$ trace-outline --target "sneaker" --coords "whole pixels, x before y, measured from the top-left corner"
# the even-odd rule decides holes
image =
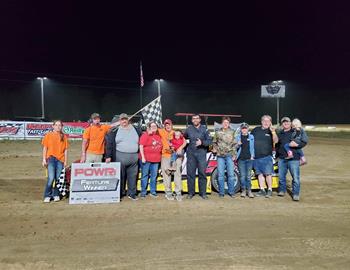
[[[56,202],[60,201],[60,197],[58,196],[54,196],[54,200],[53,198],[54,202]]]
[[[266,191],[263,189],[260,190],[260,191],[256,193],[256,196],[259,197],[266,196]]]
[[[195,196],[192,194],[188,194],[186,198],[187,199],[191,199]]]
[[[299,195],[293,195],[293,201],[299,201],[300,199]]]
[[[50,203],[51,199],[50,197],[45,197],[44,199],[44,203]]]
[[[264,197],[268,198],[271,198],[272,196],[272,190],[269,189],[267,192],[266,196]]]
[[[128,198],[134,201],[137,201],[139,199],[135,196],[137,195],[128,195]]]
[[[219,194],[219,198],[224,198],[224,195],[223,194]]]
[[[235,198],[235,194],[234,193],[232,194],[228,193],[228,196],[232,198]]]
[[[141,199],[145,199],[146,198],[146,194],[141,194],[140,197]]]
[[[175,198],[176,198],[177,201],[182,201],[182,195],[180,194],[176,194]]]
[[[150,196],[154,198],[157,198],[158,197],[157,193],[150,193]]]
[[[240,197],[245,198],[246,196],[246,190],[242,190],[241,193]]]
[[[167,193],[165,196],[166,199],[170,201],[173,201],[174,199],[174,198],[171,193]]]
[[[255,197],[251,190],[249,190],[248,193],[248,197],[250,198],[254,198]]]
[[[285,196],[285,192],[281,191],[279,191],[277,195],[280,197],[284,197]]]

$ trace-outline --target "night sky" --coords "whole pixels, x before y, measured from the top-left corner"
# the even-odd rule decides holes
[[[45,101],[48,107],[47,118],[62,118],[66,120],[86,119],[91,112],[98,111],[108,120],[113,114],[123,112],[132,113],[139,108],[139,61],[143,62],[143,71],[146,84],[144,90],[144,103],[153,99],[157,94],[154,79],[162,77],[165,81],[162,86],[164,115],[171,117],[177,111],[191,111],[217,113],[241,113],[245,121],[258,123],[260,115],[266,112],[275,116],[275,100],[260,100],[260,85],[276,80],[285,80],[288,95],[281,102],[281,113],[300,118],[309,123],[349,123],[350,79],[349,73],[350,59],[349,12],[350,4],[324,3],[317,1],[273,1],[251,1],[245,4],[233,2],[229,5],[222,5],[218,1],[196,4],[173,2],[157,4],[144,3],[115,4],[120,1],[97,1],[93,4],[80,1],[37,1],[2,1],[0,12],[1,16],[0,84],[3,98],[9,100],[0,110],[0,119],[14,119],[19,115],[40,115],[40,96],[37,76],[49,76],[45,94]]]

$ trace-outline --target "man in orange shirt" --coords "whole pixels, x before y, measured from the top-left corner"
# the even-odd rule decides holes
[[[81,158],[80,162],[83,163],[85,162],[88,163],[102,162],[102,158],[105,151],[105,137],[112,125],[100,125],[101,118],[98,113],[93,113],[91,116],[92,124],[87,128],[85,130],[83,135],[82,150]]]
[[[172,121],[169,119],[164,120],[164,128],[158,130],[158,132],[161,137],[163,147],[162,150],[161,168],[164,181],[165,192],[165,196],[167,200],[175,200],[172,194],[171,177],[168,173],[168,171],[171,166],[170,162],[171,160],[171,156],[172,152],[170,142],[173,139],[174,133]],[[182,191],[181,173],[181,169],[182,159],[177,159],[176,164],[176,170],[174,174],[175,189],[176,197],[175,197],[178,201],[182,201],[181,189]],[[177,150],[178,153],[182,153],[182,151],[186,145],[186,140]]]

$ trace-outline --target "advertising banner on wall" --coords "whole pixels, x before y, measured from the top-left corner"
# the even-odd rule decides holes
[[[82,138],[84,131],[89,125],[89,123],[85,122],[65,122],[63,128],[63,132],[68,135],[69,138]]]
[[[0,137],[3,138],[23,139],[25,134],[25,124],[24,122],[6,121],[0,121]]]
[[[25,137],[28,138],[41,138],[48,132],[52,130],[52,123],[50,122],[26,122],[25,125]]]

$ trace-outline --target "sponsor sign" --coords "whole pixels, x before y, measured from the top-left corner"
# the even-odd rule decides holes
[[[69,138],[82,138],[83,136],[84,131],[89,125],[89,123],[85,122],[65,122],[63,128],[63,132],[68,135]]]
[[[271,84],[269,85],[262,85],[261,88],[261,97],[266,98],[284,98],[285,96],[285,85],[279,84]]]
[[[42,138],[48,132],[52,130],[52,123],[44,122],[26,122],[25,125],[25,133],[27,138]]]
[[[1,121],[0,124],[0,137],[7,138],[12,138],[23,139],[24,137],[25,131],[25,127],[24,122],[5,121]]]
[[[111,163],[73,163],[71,171],[71,179],[69,203],[72,204],[83,204],[106,203],[113,203],[120,202],[120,162],[113,162]]]

